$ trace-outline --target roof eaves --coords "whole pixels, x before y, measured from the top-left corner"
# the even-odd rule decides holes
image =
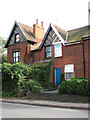
[[[64,45],[65,45],[65,41],[64,40],[59,33],[52,23],[51,22],[51,26],[59,38],[63,44]]]
[[[7,40],[5,46],[6,49],[8,45],[8,43],[9,41],[11,36],[16,24],[16,21],[15,21],[13,26],[11,30]]]
[[[18,22],[16,22],[21,32],[26,40],[28,40],[28,39],[22,29]]]
[[[49,32],[51,28],[51,22],[45,34],[41,44],[39,48],[41,50],[42,47],[44,43]]]

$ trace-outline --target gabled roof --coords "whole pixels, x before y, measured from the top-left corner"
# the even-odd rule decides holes
[[[77,42],[82,41],[82,38],[88,38],[90,35],[90,25],[89,25],[79,28],[67,31],[66,31],[54,24],[53,25],[57,31],[61,36],[64,40],[64,41],[67,45],[69,43],[73,43]],[[52,25],[50,24],[45,35],[41,44],[36,48],[34,49],[36,50],[40,50],[41,49],[48,34],[48,32],[49,32]]]
[[[67,43],[75,42],[80,41],[81,41],[83,37],[87,37],[90,36],[90,26],[85,26],[83,27],[71,30],[68,31],[68,36]]]
[[[31,27],[26,25],[19,22],[17,22],[17,23],[25,36],[27,40],[34,42],[36,42],[34,37],[33,36],[33,28],[31,28]]]
[[[61,36],[65,41],[66,39],[66,37],[67,31],[61,28],[54,24],[53,25]]]
[[[50,24],[48,28],[42,41],[37,48],[36,48],[31,51],[41,50],[42,47],[47,37],[49,32],[51,29],[51,27],[60,39],[62,41],[63,45],[66,39],[67,30],[66,32],[64,29],[60,28],[57,26],[51,23]]]
[[[34,37],[33,36],[33,28],[30,27],[19,22],[15,21],[15,22],[9,36],[5,45],[6,49],[7,47],[9,42],[15,28],[17,25],[19,28],[19,29],[23,35],[26,41],[33,42],[31,43],[36,43],[36,41]]]

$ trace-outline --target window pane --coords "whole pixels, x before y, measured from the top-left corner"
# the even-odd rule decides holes
[[[14,52],[13,56],[15,57],[16,54]]]
[[[15,63],[15,59],[14,57],[14,61]]]
[[[65,65],[65,70],[63,71],[67,73],[68,72],[74,72],[74,65],[72,64],[67,64],[69,65]]]
[[[51,47],[46,47],[46,52],[51,51]]]
[[[19,62],[20,52],[16,52],[14,53],[13,54],[13,62]]]
[[[47,52],[49,53],[46,53],[46,57],[51,57],[51,52]]]
[[[18,53],[20,52],[16,52],[16,57],[20,56],[19,55]]]
[[[16,61],[17,63],[19,60],[17,56]]]
[[[18,56],[20,56],[20,52],[18,52]]]
[[[66,74],[66,79],[74,78],[74,73],[66,73],[65,76]]]
[[[61,56],[61,52],[59,51],[55,51],[55,57],[57,57]]]
[[[63,56],[62,55],[62,53],[61,44],[58,44],[54,46],[54,51],[55,57]]]
[[[55,49],[60,49],[61,48],[61,44],[57,44],[56,46],[55,44]]]
[[[20,41],[19,40],[19,34],[16,34],[16,42]]]

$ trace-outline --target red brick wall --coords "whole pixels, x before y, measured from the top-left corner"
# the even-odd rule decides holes
[[[20,63],[22,61],[26,64],[30,62],[29,57],[30,59],[29,51],[30,53],[30,47],[28,46],[30,46],[28,42],[21,42],[23,43],[16,44],[8,47],[7,50],[7,62],[9,63],[13,63],[13,52],[20,51]]]
[[[54,46],[52,46],[52,58],[53,60],[51,68],[51,80],[53,83],[54,77],[54,69],[57,68],[61,68],[61,72],[64,73],[64,68],[66,64],[74,64],[74,77],[79,77],[77,76],[82,77],[84,76],[84,72],[83,57],[83,50],[82,43],[78,44],[63,46],[62,44],[62,57],[59,57],[55,58],[54,55]],[[85,73],[87,78],[90,78],[89,70],[90,62],[89,62],[90,60],[88,58],[88,52],[90,55],[89,44],[90,44],[89,40],[85,40],[84,42],[84,46],[85,62]],[[34,62],[39,61],[45,60],[45,47],[42,47],[44,48],[40,51],[36,52],[34,52]]]
[[[54,69],[57,68],[61,68],[61,72],[64,73],[64,66],[67,64],[74,64],[74,76],[76,77],[80,76],[84,76],[84,72],[83,57],[83,48],[81,43],[79,44],[70,45],[64,46],[62,44],[62,57],[55,58],[54,55],[54,46],[52,46],[52,58],[53,60],[51,68],[51,82],[55,81],[54,80]],[[24,43],[20,43],[13,46],[8,47],[7,52],[7,62],[12,63],[13,63],[13,52],[18,51],[20,51],[20,61],[24,61],[25,64],[32,64],[33,60],[34,57],[34,62],[42,61],[45,60],[45,47],[44,47],[39,51],[33,52],[33,53],[31,52],[30,54],[30,44],[29,46],[28,42],[22,42]],[[90,46],[90,40],[85,40],[84,43],[85,60],[85,73],[87,78],[90,78],[90,56],[89,58],[90,54],[90,49],[89,44]]]

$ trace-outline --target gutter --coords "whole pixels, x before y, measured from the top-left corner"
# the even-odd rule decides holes
[[[86,77],[85,70],[85,58],[84,45],[83,40],[82,38],[82,42],[83,54],[83,65],[84,73],[84,77]]]

